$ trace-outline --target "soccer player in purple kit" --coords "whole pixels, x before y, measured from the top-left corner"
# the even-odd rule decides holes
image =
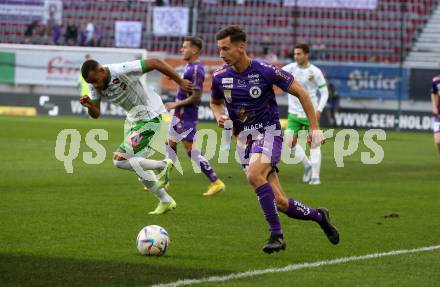
[[[183,74],[183,78],[193,83],[194,90],[190,95],[179,87],[175,102],[169,102],[164,105],[169,110],[174,110],[172,121],[170,125],[168,140],[168,157],[176,161],[177,143],[181,140],[189,157],[197,164],[203,173],[207,176],[211,183],[206,192],[202,195],[211,196],[225,190],[225,185],[217,176],[209,162],[193,144],[198,120],[198,105],[200,104],[203,91],[203,84],[205,76],[203,64],[201,63],[199,58],[201,53],[203,43],[201,38],[188,36],[184,38],[181,50],[183,60],[187,62]]]
[[[436,119],[435,120],[433,129],[434,133],[434,140],[437,147],[438,152],[440,153],[440,99],[439,101],[440,95],[440,74],[433,78],[432,83],[431,97],[432,103],[433,113]]]
[[[292,75],[275,66],[266,64],[249,58],[246,51],[246,34],[239,26],[229,26],[219,31],[216,35],[217,44],[220,56],[227,65],[213,74],[212,84],[211,107],[219,126],[223,127],[226,120],[232,120],[234,134],[237,138],[237,149],[242,146],[241,160],[246,172],[247,181],[255,190],[260,206],[269,225],[270,235],[269,239],[263,247],[263,251],[267,253],[277,252],[286,248],[280,223],[278,211],[285,213],[290,218],[315,221],[321,227],[332,244],[339,244],[339,234],[336,228],[331,224],[328,210],[324,208],[315,209],[285,195],[283,191],[277,174],[278,170],[276,166],[280,159],[283,138],[281,137],[278,109],[273,88],[274,84],[289,93],[298,97],[310,121],[309,140],[312,146],[317,146],[324,140],[323,135],[318,126],[314,109],[309,96]],[[225,105],[228,112],[228,117],[225,113]]]

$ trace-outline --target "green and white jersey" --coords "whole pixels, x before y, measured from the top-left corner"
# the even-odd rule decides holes
[[[299,66],[297,63],[292,63],[283,67],[282,69],[292,74],[295,80],[299,81],[304,88],[309,94],[314,107],[316,111],[322,111],[325,107],[327,102],[328,96],[327,85],[325,79],[321,70],[315,66],[311,64],[304,68]],[[288,108],[289,113],[293,114],[299,117],[306,117],[304,110],[298,98],[294,96],[289,94],[288,96],[289,110]],[[318,99],[317,91],[320,90],[321,94],[321,99]],[[323,89],[325,86],[325,92]]]
[[[141,78],[147,70],[147,68],[143,60],[136,60],[136,61],[114,64],[104,65],[108,70],[110,76],[108,80],[108,86],[106,89],[99,92],[95,90],[91,86],[91,100],[95,102],[105,98],[112,103],[121,107],[127,112],[127,120],[132,121],[145,120],[147,121],[157,117],[166,112],[166,110],[159,95],[152,90],[145,87],[142,83]]]

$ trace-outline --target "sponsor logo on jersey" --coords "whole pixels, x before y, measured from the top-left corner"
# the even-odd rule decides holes
[[[228,103],[232,103],[232,97],[231,90],[224,90],[224,96],[226,100]]]
[[[259,74],[250,74],[249,73],[248,78],[252,79],[256,79],[259,78]]]
[[[120,83],[120,80],[117,78],[116,78],[111,82],[116,85]]]
[[[222,78],[222,84],[233,84],[233,78]]]
[[[247,83],[246,80],[238,79],[238,83],[237,87],[239,88],[243,88],[246,87]]]
[[[231,85],[223,85],[223,88],[226,89],[233,89],[233,84],[229,84]]]
[[[254,86],[250,88],[249,92],[252,98],[256,98],[260,97],[262,92],[260,88],[256,86]]]
[[[263,123],[255,123],[257,124],[247,125],[249,126],[244,126],[243,130],[245,131],[248,130],[255,130],[263,128]],[[257,140],[260,140],[258,137]]]

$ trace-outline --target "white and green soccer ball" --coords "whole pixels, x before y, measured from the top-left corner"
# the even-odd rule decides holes
[[[165,254],[167,250],[170,243],[170,239],[168,234],[166,230],[160,226],[156,225],[150,225],[141,229],[137,237],[136,244],[138,250],[142,255],[151,256],[161,256]]]

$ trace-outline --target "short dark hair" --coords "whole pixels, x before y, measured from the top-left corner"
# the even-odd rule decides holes
[[[309,46],[307,44],[303,43],[297,45],[296,44],[295,49],[301,49],[305,54],[309,54],[310,50]]]
[[[81,67],[81,74],[84,79],[87,79],[87,77],[90,71],[95,71],[99,67],[99,63],[96,61],[92,59],[89,59],[84,62]]]
[[[184,41],[188,41],[192,44],[191,45],[196,47],[200,50],[202,49],[203,45],[203,40],[201,38],[192,36],[186,36],[185,38],[184,36]]]
[[[221,40],[230,37],[231,42],[237,43],[238,42],[246,42],[247,35],[246,35],[245,31],[240,28],[242,27],[236,26],[229,26],[224,28],[217,32],[216,37],[216,41]]]

